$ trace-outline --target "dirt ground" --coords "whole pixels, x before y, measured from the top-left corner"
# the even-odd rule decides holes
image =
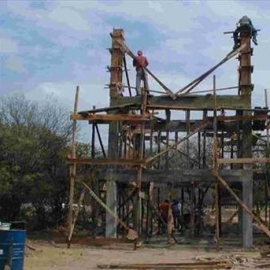
[[[26,248],[24,270],[46,270],[50,269],[61,270],[80,270],[99,269],[97,265],[124,263],[140,264],[145,263],[175,263],[192,262],[221,261],[227,261],[232,267],[228,269],[262,269],[255,266],[262,265],[270,262],[269,258],[262,258],[258,248],[250,251],[245,251],[241,249],[233,249],[217,251],[213,249],[209,250],[193,247],[188,247],[179,245],[163,246],[156,248],[149,248],[143,245],[140,249],[133,250],[133,244],[121,243],[104,246],[100,247],[86,246],[75,244],[69,249],[63,244],[59,244],[43,241],[31,241],[30,245],[33,249]],[[270,269],[270,264],[269,267],[263,267],[263,269]],[[188,269],[197,269],[195,267]]]
[[[178,244],[168,245],[166,242],[166,237],[160,236],[151,240],[148,244],[144,243],[139,249],[135,250],[133,243],[128,243],[123,239],[99,239],[81,238],[73,239],[73,243],[69,250],[64,242],[66,238],[61,238],[59,234],[42,237],[39,233],[36,237],[32,237],[27,242],[25,257],[24,270],[81,270],[100,269],[99,265],[120,264],[137,264],[186,263],[197,263],[218,262],[223,261],[230,267],[221,269],[231,269],[235,270],[254,269],[270,269],[270,257],[262,256],[261,252],[270,250],[269,244],[269,239],[262,234],[254,233],[254,248],[250,250],[244,250],[241,248],[241,241],[236,229],[237,216],[222,230],[228,233],[222,237],[221,248],[218,252],[212,233],[210,237],[196,238],[181,237],[180,235],[176,235],[177,240],[181,240]],[[229,218],[235,210],[232,210],[227,213],[225,220]],[[178,269],[199,269],[194,266],[187,268],[182,267]],[[209,268],[199,268],[207,270],[211,268]],[[213,215],[212,220],[216,220]],[[154,267],[150,269],[158,269]]]

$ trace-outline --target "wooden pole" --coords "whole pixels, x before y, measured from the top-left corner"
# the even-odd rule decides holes
[[[257,222],[256,226],[261,230],[269,237],[270,237],[270,231],[262,222],[260,218],[256,216],[250,208],[245,204],[229,186],[225,180],[218,174],[214,171],[213,172],[214,176],[216,176],[220,184],[226,188],[229,192],[235,199],[244,210]]]
[[[72,235],[73,229],[73,213],[74,193],[74,189],[76,173],[76,163],[71,163],[70,168],[70,184],[69,203],[69,214],[68,218],[69,228],[69,235]],[[71,155],[71,158],[75,159],[76,157],[76,141],[75,143],[76,137],[76,128],[77,130],[76,120],[73,120],[72,133]],[[79,86],[77,86],[76,89],[74,107],[74,114],[78,113],[77,112],[78,106],[79,90]],[[68,244],[68,249],[70,246],[70,242],[69,237],[67,242]]]
[[[133,240],[137,239],[138,235],[137,232],[129,228],[114,212],[103,202],[89,186],[84,182],[82,183],[89,192],[92,197],[107,211],[110,215],[114,217],[117,221],[128,233],[127,239]]]
[[[225,58],[220,61],[219,63],[203,74],[194,80],[184,87],[178,90],[174,95],[175,96],[176,96],[180,93],[186,90],[185,94],[186,93],[190,92],[193,88],[201,82],[216,69],[223,64],[232,58],[236,55],[243,49],[247,46],[244,44],[236,50],[231,52],[228,54],[227,54]]]
[[[136,183],[137,187],[137,196],[136,215],[136,229],[140,235],[141,231],[142,207],[142,199],[140,195],[141,191],[142,173],[142,166],[139,166],[137,173],[137,179]],[[140,143],[139,155],[139,159],[143,159],[144,157],[144,148],[145,128],[145,124],[144,120],[141,124]],[[143,116],[146,112],[147,98],[147,89],[143,89],[142,94],[142,98],[141,113]]]
[[[266,223],[268,220],[268,226],[270,229],[270,214],[269,217],[269,222],[268,219],[268,196],[269,198],[268,191],[269,187],[268,183],[269,171],[269,166],[270,165],[266,164],[266,170],[265,185],[265,219]],[[266,147],[266,158],[269,158],[269,121],[266,121],[266,132],[267,136]],[[267,89],[265,89],[265,106],[268,110],[268,100]]]
[[[73,216],[73,218],[71,228],[69,234],[68,241],[68,245],[70,248],[71,240],[75,226],[77,219],[78,215],[80,211],[81,206],[85,195],[86,190],[84,187],[79,198],[78,205],[78,207],[77,207]]]
[[[214,112],[213,110],[214,115],[213,128],[214,134],[214,138],[213,157],[213,167],[214,171],[218,172],[218,165],[217,161],[218,155],[218,151],[217,132],[217,114],[216,103],[217,105],[216,98],[216,78],[214,74],[213,79],[213,86],[214,106]],[[216,235],[215,233],[216,239],[216,247],[218,251],[220,247],[220,214],[219,195],[219,186],[218,181],[216,178],[215,189],[215,196],[216,220]]]
[[[180,140],[176,143],[168,147],[154,156],[152,157],[147,158],[145,161],[145,163],[147,163],[151,162],[157,158],[161,156],[171,150],[177,150],[177,145],[178,147],[181,143],[189,138],[204,128],[208,125],[208,121],[202,121],[202,123],[196,128],[185,137]]]

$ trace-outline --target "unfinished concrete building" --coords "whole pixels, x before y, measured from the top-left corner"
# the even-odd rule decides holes
[[[184,208],[188,208],[189,215],[187,223],[192,236],[197,237],[203,235],[202,217],[201,213],[205,196],[211,189],[214,196],[215,222],[212,233],[216,245],[220,246],[220,240],[223,236],[222,217],[222,209],[223,205],[236,204],[240,206],[233,216],[238,215],[238,234],[241,238],[242,246],[248,248],[253,246],[253,230],[255,226],[270,237],[268,211],[268,152],[268,136],[263,137],[264,132],[268,131],[267,122],[269,118],[267,104],[260,108],[252,108],[251,100],[253,88],[251,77],[253,69],[251,62],[252,51],[249,30],[242,30],[240,47],[230,53],[214,67],[178,91],[174,93],[146,67],[146,72],[160,85],[165,93],[142,88],[142,96],[133,96],[128,73],[126,56],[135,57],[125,43],[123,29],[114,29],[111,34],[112,42],[110,50],[111,57],[110,74],[110,105],[106,108],[99,108],[87,111],[77,111],[78,89],[76,94],[74,112],[71,116],[74,126],[72,151],[69,159],[71,176],[70,187],[70,205],[78,202],[80,206],[88,192],[98,202],[96,214],[101,220],[101,237],[125,237],[130,229],[136,232],[139,238],[151,240],[160,226],[169,224],[169,220],[159,222],[159,205],[165,198],[171,201],[177,198],[181,204],[181,220],[184,220]],[[213,78],[213,89],[200,92],[193,91],[197,85],[217,68],[233,57],[237,57],[239,64],[239,79],[237,87],[230,87],[226,89],[235,88],[237,93],[233,95],[218,94],[226,88],[216,89],[215,76]],[[76,121],[88,121],[92,130],[91,157],[76,156]],[[264,181],[265,202],[265,217],[254,214],[253,186],[257,181]],[[109,125],[108,150],[102,141],[98,125]],[[70,229],[69,242],[79,213],[70,206],[69,221]],[[80,166],[87,166],[90,172],[87,177],[80,177],[77,172]],[[76,186],[82,187],[80,197],[74,196]],[[95,147],[100,147],[102,156],[95,154]],[[86,179],[95,178],[95,184],[91,185]],[[181,119],[179,112],[184,112],[185,117]],[[173,237],[177,243],[177,233],[173,233]],[[197,115],[194,120],[191,115]],[[228,193],[231,199],[227,201]]]

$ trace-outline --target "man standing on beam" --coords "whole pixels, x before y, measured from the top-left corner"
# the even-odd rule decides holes
[[[147,90],[149,90],[148,83],[147,73],[145,72],[144,68],[148,66],[148,61],[146,57],[144,55],[143,57],[143,52],[140,50],[139,50],[136,57],[133,61],[133,66],[136,67],[136,92],[137,96],[140,96],[141,94],[141,80],[143,80],[144,84],[144,88]]]

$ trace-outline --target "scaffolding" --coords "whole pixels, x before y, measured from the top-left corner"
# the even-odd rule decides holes
[[[128,72],[126,56],[136,57],[125,43],[123,29],[114,29],[111,34],[112,46],[109,50],[111,54],[110,77],[110,107],[78,112],[78,104],[79,86],[76,90],[74,110],[71,116],[73,123],[73,139],[71,153],[67,160],[70,165],[69,230],[68,243],[70,243],[79,210],[72,207],[76,200],[80,207],[88,191],[94,200],[95,221],[92,230],[92,236],[101,235],[109,238],[126,237],[138,244],[138,239],[151,240],[156,234],[166,232],[169,242],[179,242],[173,230],[176,221],[171,208],[169,206],[167,220],[163,219],[159,207],[162,201],[168,198],[170,205],[175,198],[180,202],[181,208],[180,226],[182,235],[187,223],[193,236],[200,236],[203,231],[203,212],[205,195],[211,190],[214,194],[215,224],[213,234],[219,249],[222,232],[222,206],[231,204],[231,201],[225,202],[229,193],[234,199],[234,203],[240,206],[230,219],[237,215],[240,233],[243,247],[253,247],[253,223],[270,238],[269,225],[270,221],[268,191],[268,164],[270,160],[268,153],[269,138],[267,92],[265,91],[266,107],[252,109],[251,98],[253,87],[251,80],[253,69],[251,63],[252,49],[250,43],[250,30],[241,30],[241,43],[239,48],[231,52],[215,66],[175,93],[171,90],[152,72],[146,67],[145,71],[163,88],[163,92],[142,88],[142,96],[133,96]],[[236,56],[239,61],[239,81],[237,86],[216,89],[216,76],[213,76],[213,88],[205,91],[193,91],[196,86],[223,64]],[[92,129],[91,156],[76,156],[76,121],[88,121]],[[253,187],[258,179],[265,182],[264,220],[254,213]],[[108,125],[109,129],[107,150],[101,138],[99,125]],[[217,93],[229,89],[238,89],[237,95],[222,95]],[[77,173],[82,165],[88,169],[88,174],[81,176]],[[76,185],[80,187],[80,195],[74,200]],[[266,164],[264,171],[255,169],[258,165]],[[101,155],[96,155],[97,143],[101,150]],[[186,116],[182,120],[179,112],[184,112]],[[264,138],[258,131],[267,133]],[[127,89],[128,95],[124,95],[123,89]],[[197,119],[191,118],[195,111]],[[155,93],[162,94],[154,97]],[[189,210],[185,215],[185,208]]]

